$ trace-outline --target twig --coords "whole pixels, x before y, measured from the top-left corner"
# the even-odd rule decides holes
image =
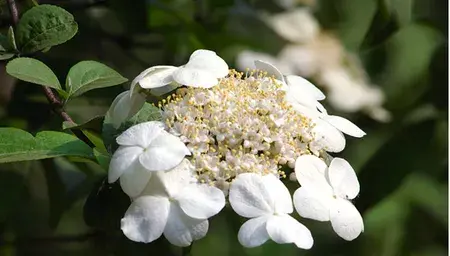
[[[51,89],[51,88],[43,86],[44,87],[42,87],[47,99],[52,106],[53,110],[58,114],[66,121],[73,123],[75,123],[72,118],[68,115],[68,113],[63,110],[63,103],[59,98]]]
[[[15,1],[16,0],[7,0],[7,2],[10,12],[12,19],[13,24],[14,26],[18,23],[19,19],[18,9],[16,4]]]
[[[42,88],[47,99],[52,106],[53,111],[61,116],[63,120],[73,123],[75,123],[69,115],[63,108],[63,103],[59,97],[51,88],[43,86]],[[17,6],[15,0],[7,0],[7,2],[10,12],[12,18],[12,22],[15,27],[19,20],[19,15]],[[70,130],[81,140],[88,144],[89,146],[94,147],[94,144],[84,135],[82,131],[75,129]]]

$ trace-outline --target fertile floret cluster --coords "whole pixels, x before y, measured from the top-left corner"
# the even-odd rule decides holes
[[[252,72],[243,78],[243,74],[232,71],[228,77],[221,80],[219,84],[211,89],[195,88],[179,89],[163,108],[163,119],[170,133],[179,137],[186,145],[192,154],[191,162],[195,166],[200,182],[218,186],[223,189],[228,188],[228,183],[238,175],[242,173],[256,173],[260,175],[271,174],[285,176],[284,172],[280,170],[283,165],[287,165],[293,168],[297,157],[309,153],[309,143],[313,138],[310,120],[294,110],[285,99],[287,94],[281,83],[277,82],[274,78],[268,77],[262,72],[256,73],[256,78]]]

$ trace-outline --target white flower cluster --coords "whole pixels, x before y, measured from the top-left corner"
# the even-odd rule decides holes
[[[264,60],[278,66],[280,70],[286,73],[295,74],[314,79],[327,91],[329,103],[338,110],[350,113],[362,111],[379,121],[389,121],[390,113],[383,108],[384,94],[378,87],[371,85],[358,58],[345,50],[340,41],[332,35],[322,30],[318,22],[311,13],[310,8],[294,8],[275,15],[264,15],[264,19],[273,30],[288,42],[275,57],[268,54],[246,50],[242,51],[237,58],[237,67],[246,68],[256,59]]]
[[[212,51],[198,50],[192,54],[188,63],[181,67],[160,66],[149,68],[136,78],[127,96],[119,95],[108,114],[114,123],[121,124],[139,104],[129,99],[138,97],[140,90],[150,89],[157,93],[177,88],[175,92],[160,102],[163,120],[146,122],[130,127],[116,139],[119,146],[111,160],[108,179],[111,183],[119,180],[123,191],[130,196],[132,202],[121,223],[122,230],[129,239],[140,242],[151,242],[163,235],[174,245],[187,246],[206,235],[208,228],[208,219],[221,211],[227,200],[237,214],[249,219],[243,224],[238,233],[239,242],[246,247],[257,247],[270,239],[278,243],[294,243],[298,248],[309,249],[314,244],[310,230],[289,215],[295,210],[303,217],[323,221],[330,221],[335,232],[345,240],[354,240],[363,230],[362,217],[351,202],[359,193],[359,184],[355,173],[350,165],[343,159],[330,157],[326,152],[339,152],[346,146],[343,133],[360,138],[366,134],[350,121],[341,117],[329,115],[319,101],[325,99],[325,95],[311,83],[298,76],[284,76],[272,64],[262,61],[255,62],[257,70],[245,74],[233,70],[229,71],[225,62]],[[285,178],[290,172],[301,186],[292,196],[282,181],[293,182]]]

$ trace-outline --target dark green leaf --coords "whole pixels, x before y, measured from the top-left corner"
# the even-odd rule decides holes
[[[7,168],[12,166],[2,165],[2,170],[0,173],[0,199],[2,203],[0,205],[0,220],[3,224],[9,216],[18,205],[17,204],[26,191],[24,177],[15,170],[13,170],[17,168]],[[28,167],[21,163],[20,168],[25,169]]]
[[[106,151],[105,153],[103,149],[100,149],[94,148],[94,154],[96,158],[99,165],[106,171],[108,171],[109,167],[110,159],[111,161],[111,157]]]
[[[26,131],[14,128],[0,128],[0,163],[22,161],[50,158],[60,156],[74,156],[91,159],[94,159],[92,149],[86,144],[84,142],[73,136],[65,133],[50,131],[45,131],[37,133],[36,137],[34,137]]]
[[[68,121],[63,122],[62,127],[63,130],[72,129],[76,128],[77,129],[88,129],[100,133],[102,128],[101,128],[103,123],[104,117],[105,116],[97,116],[81,124],[76,124],[72,122],[66,122]]]
[[[15,54],[14,46],[12,45],[9,37],[10,35],[9,31],[7,36],[0,34],[0,60],[4,60],[12,58]],[[12,31],[12,29],[10,26],[10,30]]]
[[[66,79],[66,89],[69,94],[69,97],[75,97],[80,95],[90,90],[108,87],[124,83],[128,80],[112,69],[105,65],[101,63],[94,61],[81,61],[72,67],[69,72]]]
[[[128,196],[123,192],[118,183],[108,184],[107,178],[99,182],[94,188],[88,197],[84,206],[84,219],[87,225],[97,227],[116,230],[120,228],[120,220],[130,203]]]
[[[111,153],[115,151],[117,147],[117,143],[115,141],[116,137],[120,135],[124,131],[130,127],[137,124],[144,122],[151,121],[160,121],[162,118],[160,109],[159,109],[151,104],[145,103],[141,110],[137,113],[131,118],[123,124],[121,126],[119,129],[115,129],[112,124],[108,123],[106,119],[104,123],[103,122],[102,136],[106,149]]]
[[[395,103],[395,108],[406,107],[411,104],[425,92],[427,88],[424,80],[427,74],[431,59],[437,48],[443,41],[442,35],[436,30],[428,26],[420,24],[413,24],[400,30],[387,41],[386,46],[388,59],[385,65],[386,75],[383,82],[386,95],[388,102]]]
[[[6,69],[7,73],[12,76],[18,79],[26,81],[32,83],[54,88],[58,90],[62,90],[62,89],[57,77],[49,67],[40,61],[32,58],[17,58],[8,62]]]
[[[50,5],[41,5],[35,7],[24,13],[17,26],[16,33],[16,37],[19,50],[23,53],[33,53],[47,48],[53,46],[61,44],[72,38],[76,33],[78,29],[78,26],[74,19],[73,15],[59,7]]]

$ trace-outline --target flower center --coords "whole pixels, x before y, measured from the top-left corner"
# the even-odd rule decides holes
[[[178,89],[177,93],[170,96],[163,106],[163,120],[172,134],[179,136],[192,152],[192,162],[196,168],[199,181],[220,187],[241,173],[275,174],[283,177],[287,176],[280,168],[285,165],[293,168],[297,157],[304,154],[310,154],[309,145],[313,138],[311,131],[313,125],[311,121],[294,110],[285,99],[286,93],[283,89],[280,82],[260,71],[254,71],[245,76],[241,73],[232,70],[227,78],[222,79],[218,85],[210,89],[196,88],[191,87]]]

